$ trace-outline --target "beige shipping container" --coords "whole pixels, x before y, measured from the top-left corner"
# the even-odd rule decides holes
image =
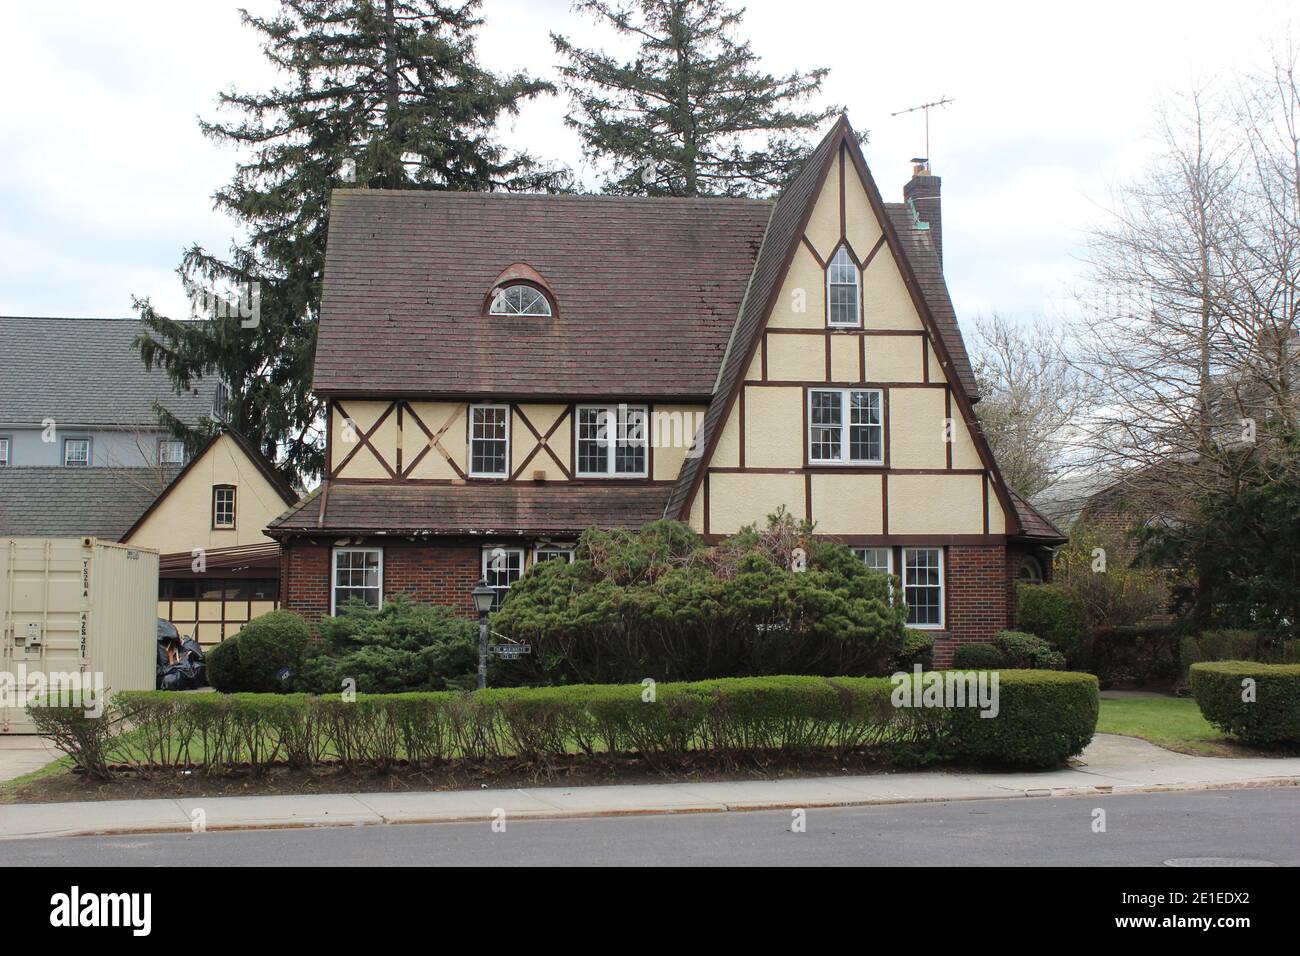
[[[35,674],[47,681],[59,681],[59,675],[79,674],[82,682],[110,693],[125,690],[146,690],[155,687],[156,659],[156,604],[158,588],[159,552],[149,549],[129,547],[93,538],[0,538],[0,680],[7,682],[7,695],[0,702],[0,733],[32,733],[34,729],[22,706],[15,706],[21,680],[29,685]]]

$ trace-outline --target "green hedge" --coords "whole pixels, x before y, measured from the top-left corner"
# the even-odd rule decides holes
[[[126,765],[145,775],[189,766],[213,773],[247,769],[260,773],[279,763],[299,768],[333,762],[349,767],[389,767],[399,762],[428,765],[449,760],[524,757],[541,761],[575,753],[639,754],[652,765],[665,768],[693,753],[708,752],[726,766],[762,752],[843,754],[870,748],[912,760],[943,758],[1043,766],[1057,763],[1082,749],[1092,735],[1096,718],[1096,681],[1087,675],[1007,671],[998,674],[999,713],[986,719],[969,707],[909,706],[898,698],[898,681],[916,681],[916,675],[894,678],[780,676],[652,685],[595,685],[364,695],[353,698],[291,694],[177,694],[157,691],[120,693],[112,700],[112,726],[130,729],[96,741],[95,773],[110,765]],[[60,719],[50,710],[50,726],[44,731],[64,752],[74,752],[86,733],[58,733]],[[928,672],[921,681],[942,681],[958,672]]]
[[[1094,735],[1099,709],[1099,684],[1092,674],[1039,670],[1003,670],[997,672],[999,680],[999,709],[996,717],[988,718],[971,708],[960,708],[952,710],[951,750],[959,759],[983,763],[1046,767],[1056,765],[1081,752]]]
[[[1066,666],[1066,657],[1046,641],[1029,633],[1005,630],[997,633],[992,643],[978,642],[958,645],[954,652],[954,668],[979,670],[1000,668],[1050,670],[1064,670]]]
[[[1244,661],[1227,661],[1214,663],[1195,663],[1190,667],[1191,692],[1206,720],[1222,731],[1250,743],[1265,746],[1300,743],[1300,664],[1272,664]],[[1252,700],[1246,691],[1246,679],[1254,680]]]
[[[238,633],[212,648],[206,655],[208,679],[211,685],[221,692],[273,692],[283,689],[300,670],[312,639],[309,627],[301,617],[291,612],[276,610],[245,624]],[[289,677],[283,680],[279,675],[287,670]]]

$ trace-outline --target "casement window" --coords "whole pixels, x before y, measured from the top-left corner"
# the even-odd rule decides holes
[[[811,389],[808,394],[809,412],[808,461],[817,464],[883,464],[883,426],[882,391],[872,389]]]
[[[856,327],[860,325],[859,308],[859,278],[857,265],[847,247],[842,244],[832,257],[826,268],[828,314],[827,321],[831,327]]]
[[[7,437],[0,437],[0,467],[11,465],[11,438]]]
[[[212,498],[212,529],[234,529],[236,525],[236,487],[231,485],[218,485],[213,487]]]
[[[544,293],[530,285],[522,283],[503,286],[493,296],[488,313],[495,316],[513,316],[548,317],[552,315],[552,308],[549,300]]]
[[[582,477],[646,477],[648,473],[648,446],[647,423],[648,414],[646,406],[632,406],[621,404],[608,406],[578,405],[575,426],[577,476]]]
[[[66,438],[63,443],[63,464],[68,467],[89,467],[91,460],[91,440],[87,438]]]
[[[572,564],[574,560],[574,549],[569,547],[547,546],[541,546],[534,549],[533,563],[538,564],[553,560],[561,560],[567,564]]]
[[[507,547],[484,547],[482,551],[482,577],[496,593],[492,608],[494,612],[500,608],[513,584],[522,577],[524,566],[524,548],[508,548]]]
[[[508,405],[483,404],[470,406],[470,476],[507,478],[509,471],[510,410]]]
[[[185,461],[185,446],[183,441],[172,439],[160,439],[158,447],[158,462],[159,466],[183,465]]]
[[[907,606],[907,626],[924,629],[938,629],[944,627],[944,569],[943,550],[939,548],[902,548],[904,600]]]
[[[879,573],[888,575],[893,573],[892,562],[892,549],[888,547],[879,547],[877,548],[851,548],[852,552],[863,561],[868,568]]]
[[[339,608],[351,599],[358,599],[373,608],[379,608],[382,604],[383,574],[383,551],[379,548],[334,548],[333,555],[331,590],[331,615],[337,614]]]

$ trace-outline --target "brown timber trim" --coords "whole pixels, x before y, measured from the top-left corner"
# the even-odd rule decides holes
[[[888,469],[891,465],[891,413],[890,404],[891,386],[886,386],[880,389],[882,396],[882,455],[884,466]]]
[[[383,468],[392,477],[398,477],[397,473],[373,444],[370,439],[390,416],[394,413],[397,406],[397,402],[390,402],[383,412],[366,432],[361,432],[354,425],[353,430],[358,438],[358,443],[339,464],[336,470],[336,475],[341,473],[349,462],[364,448],[369,448],[372,454]],[[346,411],[340,402],[335,402],[335,406],[347,421],[352,421],[351,417]]]
[[[703,534],[708,536],[710,524],[710,476],[707,469],[703,479]]]
[[[767,332],[765,331],[762,337],[760,345],[761,349],[761,353],[760,357],[761,363],[761,378],[764,383],[768,380],[768,355],[769,353]],[[743,386],[743,378],[742,380],[742,388]]]
[[[942,389],[946,387],[943,383],[904,382],[895,381],[887,382],[863,382],[845,381],[808,382],[804,380],[769,380],[765,381],[747,380],[743,384],[752,387],[813,388],[858,388],[864,385],[874,389],[893,388]]]
[[[426,445],[411,462],[402,478],[409,480],[409,476],[428,453],[436,449],[451,467],[461,481],[466,480],[467,476],[450,454],[441,445],[440,440],[448,431],[458,415],[465,414],[468,423],[470,401],[456,404],[451,414],[436,433],[432,432],[408,403],[406,407],[406,412],[426,435]]]
[[[404,403],[398,402],[396,411],[397,421],[396,460],[396,471],[399,477],[403,471],[403,407]]]
[[[866,339],[865,335],[859,338],[859,378],[862,383],[866,383],[866,347],[865,345]]]
[[[832,360],[832,334],[829,330],[824,333],[824,342],[825,366],[824,377],[827,382],[831,381],[833,377]]]
[[[930,378],[928,357],[929,353],[928,336],[923,336],[921,344],[922,370],[922,379],[924,383],[930,383]]]
[[[882,508],[882,532],[887,535],[889,531],[888,472],[881,474]]]
[[[957,469],[949,470],[942,468],[892,468],[881,465],[854,464],[850,465],[806,464],[785,467],[777,466],[755,466],[747,467],[725,466],[712,466],[709,471],[718,474],[750,474],[795,475],[805,471],[815,474],[877,475],[882,474],[907,476],[914,475],[963,475],[972,476],[985,474],[984,469]],[[355,482],[389,483],[389,479],[349,479],[338,483],[343,484]],[[654,484],[662,484],[666,481],[659,481]]]
[[[986,535],[989,533],[990,521],[988,502],[988,486],[989,480],[987,471],[983,472],[982,491],[983,530]]]
[[[1006,546],[1008,535],[956,534],[947,535],[921,534],[861,534],[815,533],[812,537],[816,540],[834,541],[849,546],[872,547],[916,547],[981,546]],[[716,544],[725,539],[724,535],[702,534],[706,544]],[[895,560],[895,567],[899,568],[899,561]]]
[[[832,326],[824,328],[785,327],[776,327],[766,330],[765,335],[820,335],[829,332],[835,334],[865,336],[906,336],[925,337],[927,333],[923,330],[909,329],[880,329],[859,327]]]
[[[812,473],[805,471],[804,475],[805,511],[805,519],[808,523],[812,523],[813,519],[813,504],[812,481]]]
[[[746,426],[746,422],[745,413],[746,409],[745,396],[745,387],[742,381],[738,404],[739,443],[738,454],[738,461],[740,470],[744,470],[745,466]]]
[[[826,263],[815,248],[808,239],[806,235],[801,236],[802,243],[814,258],[820,268],[824,271],[826,267]]]
[[[838,203],[840,234],[840,242],[846,242],[846,199],[845,178],[847,159],[842,141],[837,150],[837,160],[839,169],[838,180]]]

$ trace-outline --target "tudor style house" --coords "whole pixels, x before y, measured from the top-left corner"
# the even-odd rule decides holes
[[[319,490],[272,523],[267,532],[280,541],[282,606],[313,616],[329,615],[348,597],[377,604],[393,593],[465,608],[481,575],[502,594],[536,561],[571,559],[574,539],[587,526],[634,528],[661,517],[680,519],[714,541],[783,507],[856,550],[867,564],[900,577],[911,627],[934,630],[940,663],[960,641],[985,640],[1012,621],[1014,581],[1027,559],[1041,568],[1064,536],[1007,488],[974,419],[975,382],[943,277],[939,179],[920,165],[898,204],[883,202],[846,118],[841,118],[775,202],[731,199],[679,199],[340,190],[333,197],[314,385],[329,407],[327,471]]]

